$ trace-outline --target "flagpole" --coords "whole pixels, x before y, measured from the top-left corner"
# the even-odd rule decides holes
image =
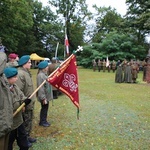
[[[58,41],[55,53],[55,58],[57,58],[57,55],[59,43]]]
[[[66,57],[66,34],[67,34],[66,21],[65,21],[65,42],[64,42],[64,61]],[[66,20],[66,19],[65,19]]]
[[[67,4],[66,2],[66,8],[65,21],[64,28],[65,26],[65,38],[64,51],[64,61],[66,57],[66,53],[68,55],[67,53],[68,49],[67,51],[66,40],[67,40],[68,43],[67,30],[67,26],[68,16],[68,6],[69,0]],[[67,38],[67,39],[66,39],[66,38]]]
[[[46,80],[44,80],[38,88],[27,98],[30,99],[31,99],[38,90],[45,84]],[[23,103],[19,106],[21,107],[18,107],[18,108],[13,114],[14,117],[18,112],[20,112],[25,105],[25,103]]]
[[[38,86],[37,89],[29,96],[31,97],[27,97],[30,99],[34,96],[37,91],[44,85],[48,78],[50,78],[57,70],[58,69],[55,70],[49,75],[47,79],[42,82],[40,86],[39,84],[39,88]],[[18,112],[20,112],[25,105],[25,103],[22,103],[18,108],[13,114],[14,117]],[[73,54],[71,54],[67,59],[60,64],[61,67],[64,63],[65,63],[71,58]]]

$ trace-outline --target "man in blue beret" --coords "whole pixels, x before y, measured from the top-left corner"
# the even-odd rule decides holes
[[[0,52],[0,150],[7,150],[8,148],[8,146],[9,134],[12,128],[13,122],[13,111],[12,96],[10,91],[9,84],[3,72],[5,67],[6,67],[7,57],[5,53],[4,52]]]
[[[19,63],[18,74],[18,79],[16,83],[19,87],[26,97],[28,97],[34,92],[33,85],[32,77],[30,72],[31,64],[30,56],[29,55],[26,55],[22,56],[19,60],[18,65]],[[29,142],[32,143],[36,142],[36,139],[35,138],[31,138],[30,135],[32,129],[32,125],[33,113],[35,101],[35,97],[32,97],[31,99],[31,103],[25,107],[25,111],[23,113],[24,120],[24,124],[28,137]]]

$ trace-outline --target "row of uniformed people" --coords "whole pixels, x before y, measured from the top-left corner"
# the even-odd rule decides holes
[[[116,62],[113,60],[111,63],[110,60],[108,65],[107,63],[104,59],[102,62],[99,58],[97,63],[96,60],[94,60],[92,61],[93,67],[93,71],[96,71],[97,66],[98,68],[99,73],[101,71],[101,69],[104,73],[107,69],[109,73],[110,72],[111,68],[114,73],[116,69]]]
[[[6,65],[6,67],[18,67],[19,63],[18,65],[19,58],[18,55],[14,53],[10,53],[8,56],[8,61]],[[48,69],[47,74],[50,75],[60,64],[58,60],[56,59],[58,58],[53,57],[51,61],[52,62],[48,67]],[[53,98],[56,99],[57,99],[59,94],[61,94],[61,92],[59,92],[56,88],[52,86],[53,94]]]
[[[115,78],[115,82],[118,83],[123,83],[121,82],[130,83],[136,83],[136,81],[138,77],[138,73],[139,69],[138,65],[134,62],[133,63],[129,62],[125,62],[127,63],[123,65],[121,63],[117,68]]]
[[[1,52],[0,55],[0,110],[0,149],[5,150],[12,150],[13,148],[13,143],[16,138],[17,142],[17,143],[20,148],[20,150],[28,150],[36,140],[35,138],[31,138],[30,135],[32,127],[33,112],[35,100],[33,96],[30,100],[29,97],[33,92],[33,84],[31,75],[29,71],[31,67],[31,62],[30,57],[29,55],[25,55],[20,58],[18,64],[19,62],[19,67],[18,69],[10,67],[6,68],[5,69],[6,66],[7,58],[5,53]],[[45,85],[40,88],[37,94],[39,100],[41,104],[40,119],[39,125],[46,127],[50,126],[50,123],[47,122],[47,113],[49,105],[49,100],[53,99],[52,89],[50,84],[46,82]],[[39,63],[38,68],[39,66],[39,71],[37,77],[37,86],[38,86],[47,78],[47,74],[48,64],[46,61],[43,61]],[[24,111],[19,112],[17,115],[13,117],[13,114],[22,102],[25,102],[25,107]]]
[[[114,73],[116,71],[117,67],[121,64],[123,68],[124,70],[124,68],[127,64],[127,60],[125,59],[121,62],[119,59],[116,63],[113,59],[112,63],[110,60],[109,63],[109,64],[106,68],[106,62],[105,60],[101,61],[100,58],[97,63],[96,60],[93,60],[92,64],[93,62],[93,71],[94,71],[98,68],[99,73],[102,69],[104,73],[107,69],[109,73],[111,69]],[[134,63],[136,63],[137,67],[138,65],[139,71],[143,71],[145,66],[146,66],[147,63],[146,63],[144,59],[143,61],[137,60],[136,61],[134,60],[129,61],[133,64]]]

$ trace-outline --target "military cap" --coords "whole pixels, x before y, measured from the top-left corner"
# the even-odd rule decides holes
[[[48,62],[46,61],[41,61],[38,65],[39,70],[40,69],[43,69],[47,67],[48,66]]]
[[[7,78],[10,78],[16,76],[18,73],[17,69],[12,67],[7,67],[9,68],[5,68],[4,73]]]
[[[22,56],[19,60],[18,64],[20,65],[18,66],[21,66],[25,64],[29,61],[30,57],[29,55],[26,55]]]

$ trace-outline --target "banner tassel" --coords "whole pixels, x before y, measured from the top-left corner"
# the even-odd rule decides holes
[[[77,108],[77,118],[79,121],[79,108]]]

